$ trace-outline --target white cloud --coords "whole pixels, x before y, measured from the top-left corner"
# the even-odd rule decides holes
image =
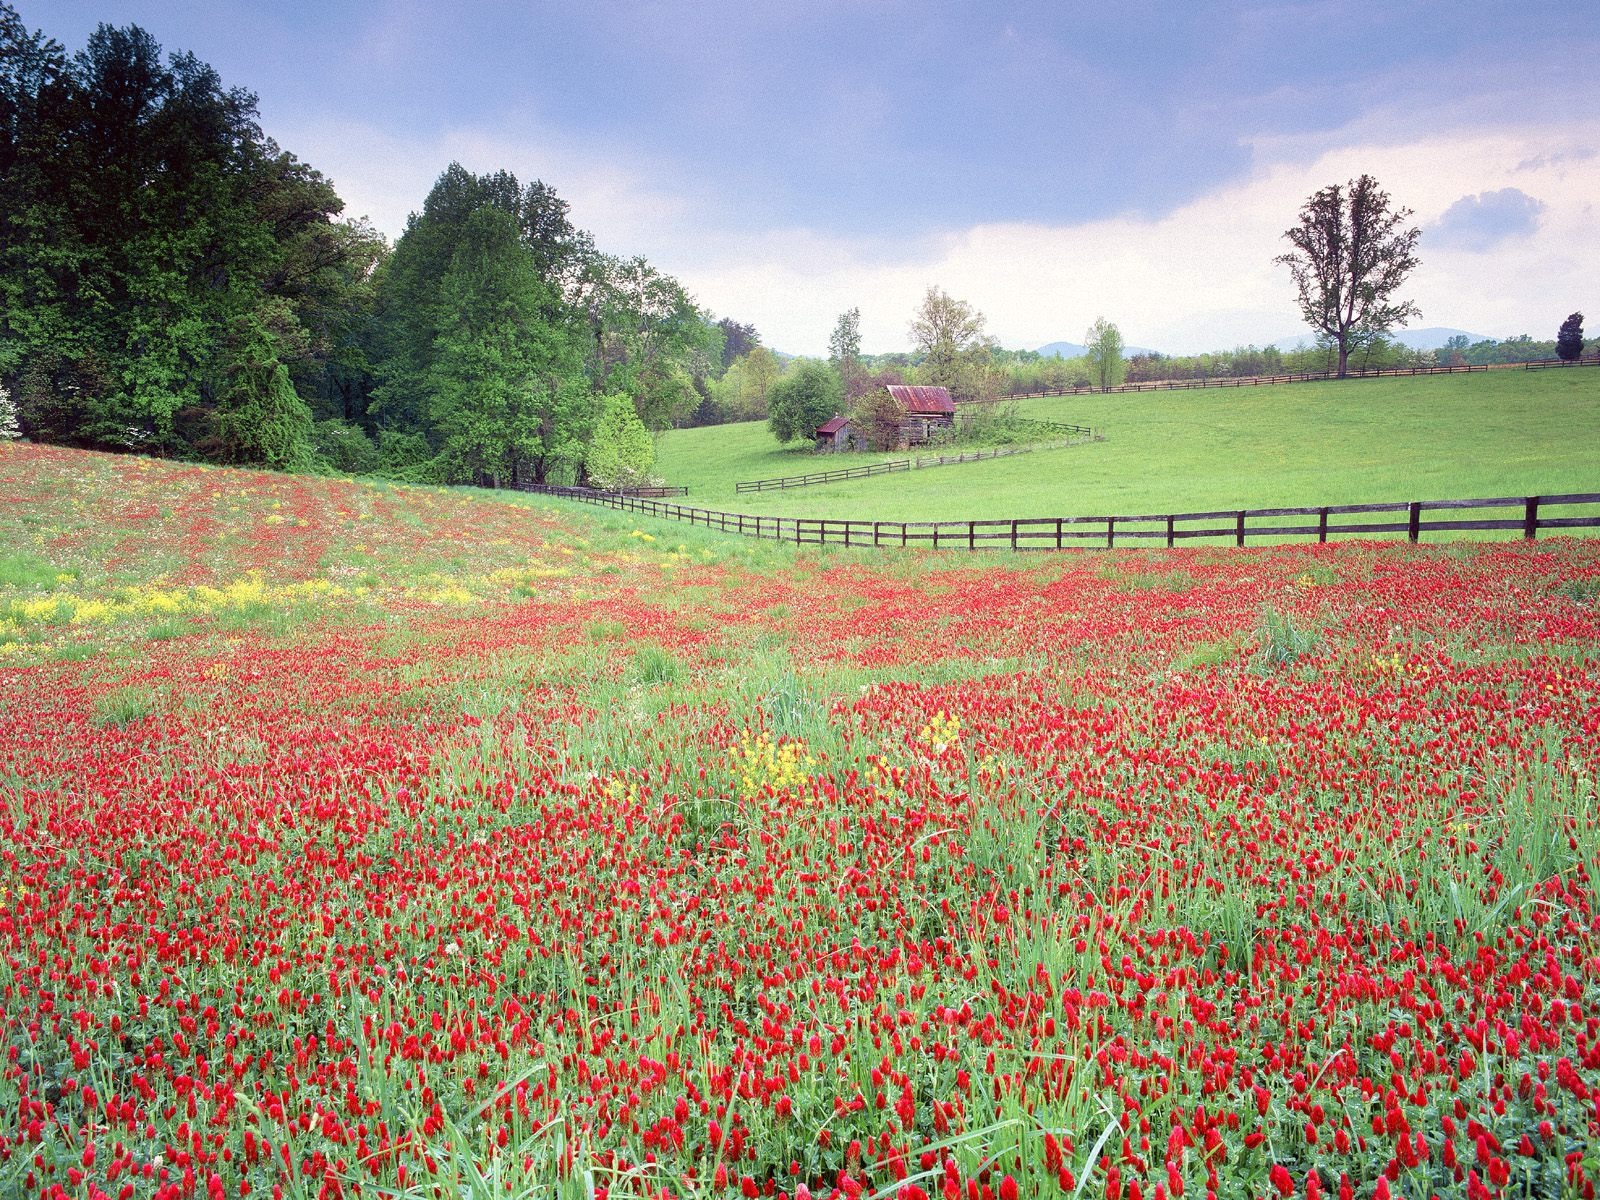
[[[1320,187],[1368,172],[1425,227],[1464,195],[1518,185],[1544,202],[1538,227],[1521,238],[1483,248],[1428,246],[1425,234],[1418,268],[1404,294],[1420,303],[1426,324],[1445,324],[1501,335],[1552,332],[1563,314],[1581,302],[1600,266],[1600,215],[1589,199],[1600,191],[1600,159],[1571,154],[1530,162],[1553,145],[1600,144],[1600,126],[1592,123],[1553,135],[1549,128],[1436,135],[1394,145],[1349,145],[1324,151],[1307,161],[1275,161],[1259,147],[1254,174],[1157,219],[1119,218],[1071,226],[1004,224],[980,226],[949,236],[912,261],[879,265],[853,258],[849,247],[811,234],[769,235],[736,256],[708,251],[703,259],[674,266],[703,301],[757,325],[769,343],[795,352],[820,352],[837,312],[856,304],[863,310],[863,343],[870,349],[904,348],[906,323],[926,284],[935,283],[985,312],[990,330],[1007,345],[1026,348],[1061,338],[1077,340],[1098,314],[1117,322],[1128,342],[1183,352],[1272,340],[1302,327],[1286,270],[1272,263],[1304,200]]]
[[[1542,201],[1538,224],[1527,235],[1485,246],[1421,244],[1421,265],[1403,294],[1420,303],[1424,325],[1450,325],[1496,335],[1552,334],[1562,315],[1581,305],[1600,269],[1600,214],[1590,198],[1600,193],[1600,123],[1440,132],[1406,138],[1357,127],[1346,140],[1323,134],[1316,145],[1276,138],[1253,142],[1254,172],[1159,218],[1120,217],[1073,225],[996,223],[924,237],[839,237],[806,228],[742,229],[737,203],[677,174],[669,163],[628,160],[611,147],[574,143],[523,119],[515,136],[463,128],[430,137],[394,137],[360,125],[329,123],[285,131],[284,142],[332,176],[354,215],[367,214],[392,238],[452,158],[479,172],[506,167],[525,181],[541,177],[571,203],[574,219],[611,252],[642,255],[679,277],[704,306],[757,326],[767,344],[794,353],[822,353],[836,315],[854,305],[862,310],[864,346],[871,352],[907,348],[906,326],[927,285],[936,284],[987,314],[989,331],[1010,347],[1032,347],[1057,339],[1078,340],[1097,315],[1117,322],[1128,342],[1184,352],[1271,340],[1302,328],[1286,270],[1271,263],[1306,197],[1322,186],[1368,172],[1426,229],[1463,197],[1515,188]]]

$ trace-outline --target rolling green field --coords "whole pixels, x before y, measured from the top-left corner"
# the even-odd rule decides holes
[[[923,520],[1185,511],[1232,508],[1461,498],[1600,490],[1600,370],[1562,371],[1522,371],[1130,395],[1063,397],[1018,402],[1021,415],[1091,425],[1104,430],[1106,441],[1000,459],[783,491],[735,495],[735,482],[883,461],[896,454],[821,454],[780,448],[762,422],[668,432],[659,441],[657,469],[670,484],[690,486],[689,504],[740,512],[884,520]]]

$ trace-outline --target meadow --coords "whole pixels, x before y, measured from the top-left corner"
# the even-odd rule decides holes
[[[19,444],[0,451],[0,1195],[24,1197],[709,1197],[1170,1200],[1180,1197],[1587,1197],[1600,1179],[1600,715],[1600,543],[1382,544],[942,557],[764,544],[545,500],[200,467]],[[1528,467],[1527,487],[1556,491],[1556,472]],[[927,472],[942,487],[985,467]]]
[[[891,454],[812,454],[808,448],[784,449],[761,422],[668,432],[659,439],[656,471],[669,483],[691,488],[688,502],[702,507],[764,514],[878,520],[932,520],[1121,514],[1586,492],[1594,488],[1594,448],[1600,445],[1600,370],[1502,371],[1470,375],[1362,380],[1255,388],[1036,399],[1018,402],[1020,415],[1093,426],[1106,434],[1106,441],[978,463],[779,492],[735,495],[734,483],[904,457]]]

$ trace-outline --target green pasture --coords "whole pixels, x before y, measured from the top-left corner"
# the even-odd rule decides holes
[[[689,486],[688,504],[725,511],[895,521],[1167,512],[1600,491],[1600,369],[1558,371],[1505,370],[1474,374],[1119,395],[1047,398],[1018,402],[1021,415],[1094,426],[1106,434],[1103,442],[791,490],[735,495],[735,482],[878,462],[904,454],[823,454],[780,448],[762,422],[672,431],[659,438],[657,469],[669,484]]]

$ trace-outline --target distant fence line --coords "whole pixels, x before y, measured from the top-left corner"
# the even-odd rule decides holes
[[[1264,386],[1287,383],[1332,381],[1340,378],[1335,371],[1323,371],[1179,380],[1146,381],[1116,385],[1104,389],[1092,386],[1036,390],[1009,394],[992,401],[970,401],[965,403],[998,403],[1030,398]],[[1365,379],[1486,372],[1492,370],[1517,369],[1532,370],[1600,365],[1600,355],[1577,360],[1543,359],[1520,363],[1403,367],[1348,372],[1347,379]]]
[[[1051,549],[1159,541],[1172,548],[1178,541],[1200,538],[1226,538],[1242,548],[1252,538],[1314,537],[1320,544],[1337,535],[1402,535],[1415,544],[1424,532],[1515,531],[1531,541],[1543,530],[1600,528],[1600,513],[1550,517],[1547,510],[1577,505],[1600,506],[1600,492],[1538,496],[1212,511],[1195,513],[920,522],[856,521],[730,513],[584,489],[532,486],[531,491],[753,537],[807,544],[870,548],[993,549]],[[1427,517],[1431,513],[1478,512],[1509,509],[1512,516]]]
[[[1042,443],[991,448],[954,455],[924,456],[806,474],[740,482],[735,485],[736,493],[749,493],[803,487],[932,467],[988,460],[1032,452],[1081,444],[1093,440],[1104,440],[1089,427],[1047,422],[1051,425],[1081,431],[1073,437]]]

